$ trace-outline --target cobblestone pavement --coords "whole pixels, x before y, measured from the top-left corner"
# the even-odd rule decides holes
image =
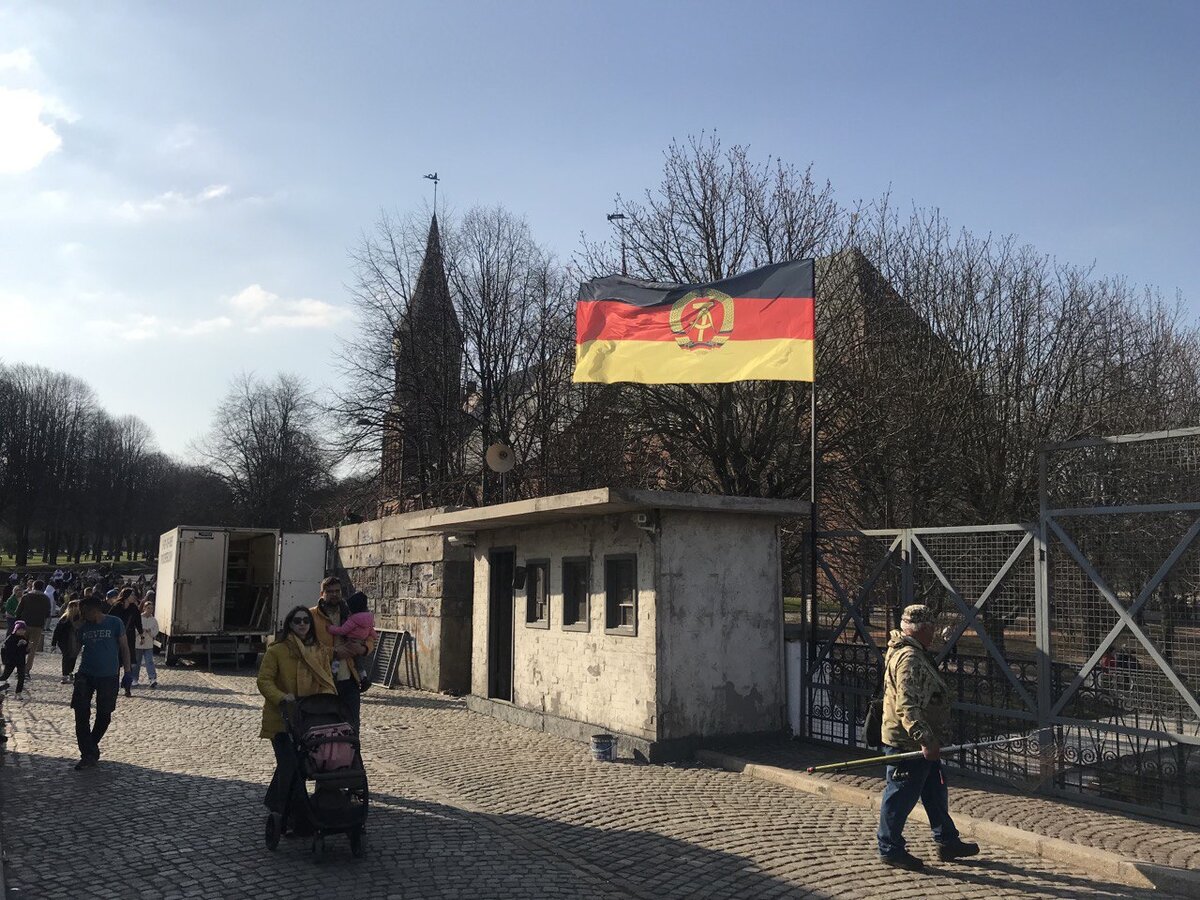
[[[31,699],[7,702],[11,741],[0,770],[0,820],[11,898],[361,898],[635,898],[714,897],[1061,898],[1162,896],[1093,880],[1087,873],[1009,851],[989,850],[969,864],[940,864],[929,875],[902,873],[880,866],[873,851],[874,819],[869,812],[709,768],[592,763],[583,746],[468,713],[460,702],[415,692],[373,690],[364,696],[364,744],[372,791],[368,857],[353,860],[345,838],[332,837],[326,861],[314,863],[306,841],[285,841],[275,854],[263,847],[261,798],[274,761],[268,744],[257,739],[260,702],[251,677],[164,669],[158,689],[137,688],[133,699],[121,697],[99,768],[78,774],[69,768],[76,758],[67,689],[43,674],[33,676]],[[933,859],[929,837],[913,829],[909,837],[917,853]]]
[[[1111,851],[1134,859],[1186,869],[1200,870],[1200,829],[1037,796],[1015,789],[971,781],[955,774],[951,798],[951,809],[979,818],[1083,845]],[[787,741],[730,746],[722,750],[749,762],[802,771],[808,766],[852,758],[852,754],[833,748]],[[826,775],[821,777],[882,793],[883,781],[878,768]]]

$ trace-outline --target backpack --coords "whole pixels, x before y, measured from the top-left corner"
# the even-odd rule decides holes
[[[864,724],[864,742],[867,747],[878,748],[882,746],[882,726],[884,702],[882,692],[878,692],[869,702]]]
[[[309,758],[316,772],[327,772],[349,767],[354,763],[356,747],[356,734],[354,728],[348,723],[342,722],[328,725],[314,726],[305,731],[304,742],[309,751]]]

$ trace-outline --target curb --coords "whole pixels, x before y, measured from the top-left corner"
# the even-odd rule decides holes
[[[1044,859],[1070,864],[1085,870],[1090,874],[1127,886],[1154,889],[1186,897],[1200,897],[1200,870],[1181,869],[1138,860],[1107,850],[1078,844],[963,814],[955,813],[954,818],[962,836],[1032,854]],[[879,811],[880,794],[861,788],[774,766],[751,763],[741,758],[710,750],[697,750],[696,757],[699,761],[729,771],[823,797],[846,805]],[[909,819],[928,824],[924,809],[918,805]]]

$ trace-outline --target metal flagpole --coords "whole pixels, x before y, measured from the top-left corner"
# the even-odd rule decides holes
[[[817,539],[818,519],[817,496],[817,439],[816,416],[816,327],[817,267],[815,258],[813,262],[813,379],[810,385],[810,571],[809,598],[803,609],[803,623],[806,651],[800,674],[800,702],[801,730],[807,738],[809,729],[807,720],[809,667],[816,654],[818,551]]]

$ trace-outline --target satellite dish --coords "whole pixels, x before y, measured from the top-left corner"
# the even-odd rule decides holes
[[[512,448],[503,443],[494,443],[487,450],[485,456],[485,462],[492,471],[503,474],[508,472],[515,466],[516,458]]]

